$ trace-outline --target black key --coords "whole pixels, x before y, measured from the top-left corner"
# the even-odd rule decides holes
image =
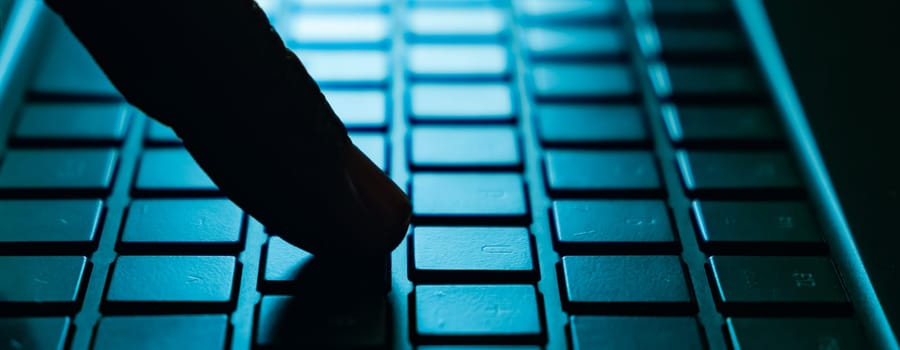
[[[691,291],[685,278],[685,272],[679,256],[564,256],[560,265],[565,309],[572,313],[636,314],[659,315],[689,313],[696,310]]]
[[[118,144],[124,139],[130,118],[129,108],[125,104],[115,103],[34,103],[26,104],[21,113],[21,117],[15,130],[14,137],[15,141],[24,143],[59,144],[63,143],[100,144]]]
[[[390,66],[388,52],[380,50],[298,50],[297,55],[303,58],[303,63],[310,74],[320,86],[325,87],[382,88],[386,86],[390,77]]]
[[[824,257],[769,257],[747,256],[714,256],[710,258],[708,266],[715,296],[720,310],[728,314],[759,314],[763,315],[780,314],[828,314],[845,312],[850,308],[841,282],[830,260]]]
[[[696,319],[692,317],[645,317],[623,316],[571,316],[569,326],[571,344],[574,350],[609,349],[635,350],[646,349],[680,349],[689,350],[706,348],[704,336]]]
[[[650,152],[636,151],[597,151],[575,150],[552,150],[546,152],[544,161],[548,191],[555,197],[570,196],[652,196],[660,194],[661,190],[660,180],[654,158]]]
[[[867,342],[861,326],[855,319],[847,318],[735,318],[731,317],[726,319],[726,327],[733,348],[752,350],[756,349],[775,350],[809,349],[813,350],[830,349],[864,349],[871,348]]]
[[[537,279],[535,272],[535,257],[532,251],[531,237],[526,228],[480,227],[430,227],[420,226],[415,228],[412,238],[413,281],[435,283],[480,281],[485,282],[514,281],[533,281]]]
[[[64,150],[11,150],[7,152],[0,171],[0,191],[11,195],[60,196],[70,195],[79,196],[99,196],[107,193],[113,180],[116,168],[118,153],[112,149],[66,149]]]
[[[552,218],[554,226],[556,249],[563,253],[676,253],[679,249],[673,227],[668,214],[668,209],[663,201],[649,200],[562,200],[553,202]]]
[[[417,339],[425,343],[470,342],[485,340],[524,343],[536,343],[540,341],[543,333],[539,306],[535,289],[530,285],[417,285],[414,292],[414,328]]]
[[[632,99],[637,96],[637,84],[630,66],[623,64],[610,63],[600,64],[574,63],[540,63],[534,65],[533,72],[534,91],[537,99],[541,101],[566,100],[584,100],[595,101]]]
[[[492,80],[505,79],[510,75],[512,62],[506,47],[495,44],[419,44],[410,46],[407,55],[407,65],[408,73],[415,79],[429,79],[470,80],[477,79]]]
[[[565,24],[570,24],[574,22],[591,22],[616,21],[620,16],[622,9],[618,2],[614,1],[574,0],[523,0],[514,3],[519,6],[525,21],[532,22],[551,22]]]
[[[512,90],[507,83],[438,84],[434,83],[415,83],[410,85],[409,98],[411,119],[416,122],[511,122],[515,118],[516,112]]]
[[[136,195],[156,196],[177,195],[218,195],[218,188],[186,150],[178,148],[176,149],[153,149],[145,151],[141,157],[134,189]]]
[[[666,26],[684,26],[688,27],[707,26],[721,26],[729,24],[733,25],[736,20],[734,15],[734,11],[730,2],[718,0],[652,0],[650,4],[652,8],[654,19],[657,23]]]
[[[234,285],[234,278],[237,267],[234,256],[119,256],[114,265],[106,292],[102,312],[131,312],[139,310],[159,312],[163,311],[184,312],[188,310],[207,312],[228,311]]]
[[[521,176],[514,174],[454,174],[420,173],[412,176],[410,193],[413,206],[413,220],[420,224],[521,224],[527,222],[528,210],[524,185]]]
[[[792,160],[786,153],[761,151],[757,152],[686,151],[680,151],[676,154],[685,188],[691,195],[703,197],[732,196],[766,196],[790,194],[800,190],[801,181],[795,170]]]
[[[271,236],[265,248],[265,256],[264,265],[262,268],[262,281],[264,285],[273,289],[286,289],[280,287],[289,287],[292,281],[294,281],[299,269],[313,257],[311,254],[286,242],[278,236]]]
[[[375,129],[382,130],[386,128],[388,121],[388,103],[386,91],[375,89],[342,90],[326,89],[322,91],[329,103],[345,125],[349,130],[368,129]]]
[[[380,134],[371,134],[355,133],[350,135],[352,142],[377,166],[383,171],[387,172],[389,170],[388,161],[388,153],[386,140],[384,135]]]
[[[177,145],[182,143],[182,141],[174,131],[173,129],[153,119],[148,119],[146,137],[147,143],[158,145]]]
[[[84,256],[6,256],[0,258],[0,292],[0,313],[27,314],[36,313],[63,314],[73,312],[78,309],[81,293],[83,289],[82,281],[89,275],[89,266]]]
[[[341,290],[336,295],[286,296],[264,296],[259,304],[254,339],[257,346],[267,348],[285,349],[289,348],[304,349],[388,349],[389,335],[389,309],[383,294],[358,294]]]
[[[705,251],[720,254],[745,254],[749,253],[766,254],[780,253],[793,255],[811,251],[820,252],[824,250],[824,242],[810,207],[805,202],[776,202],[768,201],[736,202],[703,200],[705,201],[694,201],[692,207],[695,223],[701,244]]]
[[[33,317],[29,318],[0,318],[0,344],[2,344],[3,348],[13,350],[18,349],[55,350],[61,350],[66,349],[67,335],[71,326],[71,320],[67,317]]]
[[[48,34],[49,39],[45,44],[47,49],[41,53],[41,64],[35,68],[35,75],[30,86],[30,92],[42,95],[46,95],[89,98],[94,99],[118,100],[122,99],[116,89],[77,38],[65,27],[60,19],[53,18],[59,25],[54,27]]]
[[[781,133],[776,118],[769,109],[755,106],[676,106],[668,104],[662,107],[662,115],[666,123],[670,138],[677,144],[685,144],[691,146],[729,146],[750,145],[754,146],[774,143],[780,141]]]
[[[518,138],[514,128],[502,126],[482,126],[478,127],[419,127],[411,129],[410,138],[410,164],[413,169],[463,169],[472,170],[497,169],[514,170],[520,168],[522,161],[519,149]]]
[[[494,42],[499,40],[508,34],[508,21],[506,16],[500,9],[492,7],[474,7],[468,8],[458,7],[454,8],[416,7],[408,11],[407,34],[413,41],[467,41],[489,41]]]
[[[636,106],[620,105],[621,106],[600,105],[565,104],[539,104],[536,109],[537,126],[539,138],[544,145],[553,146],[593,146],[626,145],[630,146],[648,143],[649,139],[641,109]]]
[[[644,53],[651,57],[659,56],[666,61],[687,61],[696,62],[701,60],[714,61],[749,59],[749,53],[744,39],[737,30],[717,28],[682,28],[660,27],[657,32],[640,36],[640,44],[644,46]]]
[[[129,349],[133,350],[172,349],[178,348],[199,350],[204,349],[223,349],[226,344],[228,329],[228,316],[224,314],[210,314],[208,315],[167,315],[145,316],[107,316],[100,319],[93,342],[93,349],[100,350]]]
[[[240,248],[243,213],[235,204],[226,199],[190,199],[178,200],[152,199],[150,200],[136,200],[131,203],[120,239],[119,250],[123,252],[151,252],[168,251],[173,253],[225,251],[236,252]]]
[[[13,252],[45,251],[50,252],[85,252],[94,247],[103,211],[103,201],[87,199],[83,200],[0,200],[0,251]]]
[[[547,60],[601,59],[614,60],[624,59],[628,53],[628,43],[620,28],[616,27],[562,26],[558,27],[536,27],[525,29],[525,43],[532,59],[538,61]]]
[[[385,15],[374,11],[368,12],[342,12],[328,13],[308,11],[298,11],[285,16],[284,36],[290,48],[320,47],[331,48],[376,48],[385,47],[389,42],[391,31],[389,18]]]
[[[666,67],[662,64],[656,64],[650,67],[651,78],[658,96],[663,99],[673,99],[677,101],[704,103],[723,101],[728,102],[756,102],[760,101],[764,88],[758,73],[749,66],[739,65],[702,65],[670,64]]]

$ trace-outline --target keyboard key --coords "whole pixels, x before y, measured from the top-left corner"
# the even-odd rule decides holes
[[[645,314],[652,315],[677,314],[696,312],[691,291],[685,279],[686,275],[679,256],[564,256],[560,265],[563,282],[564,307],[568,312],[583,313]]]
[[[309,7],[309,9],[314,9],[319,10],[327,8],[328,9],[354,10],[369,9],[379,9],[383,7],[387,4],[387,0],[295,0],[293,2],[302,7]]]
[[[375,129],[382,130],[386,128],[388,121],[388,102],[386,92],[383,90],[365,89],[361,90],[326,90],[322,91],[335,112],[340,118],[347,128],[351,130],[364,129]]]
[[[569,326],[571,344],[574,350],[607,349],[678,349],[689,350],[706,348],[704,336],[696,319],[692,317],[645,317],[623,316],[571,316]]]
[[[234,203],[226,199],[180,199],[174,200],[153,199],[149,200],[136,200],[131,203],[120,241],[119,251],[128,252],[169,251],[174,253],[224,251],[236,252],[240,248],[243,213]]]
[[[562,200],[553,202],[552,219],[557,250],[564,253],[676,253],[680,248],[676,239],[673,227],[668,214],[668,209],[663,201],[649,200]]]
[[[413,83],[410,88],[409,93],[411,118],[415,122],[511,122],[515,118],[516,110],[512,91],[507,83],[442,84]]]
[[[262,282],[269,287],[290,287],[296,276],[299,269],[313,257],[312,254],[294,246],[277,236],[271,236],[265,248],[265,257],[262,276],[263,278]]]
[[[639,36],[639,42],[645,55],[649,57],[660,57],[666,61],[688,61],[695,62],[703,60],[713,61],[749,59],[749,53],[744,39],[737,30],[710,28],[681,28],[661,27],[655,31],[651,29]]]
[[[528,28],[525,32],[525,44],[533,60],[592,59],[625,59],[628,54],[628,42],[619,27],[571,26],[549,27],[543,26]]]
[[[558,22],[566,24],[578,22],[617,21],[621,11],[620,5],[617,1],[605,0],[521,0],[516,2],[525,20],[531,22]]]
[[[231,300],[236,268],[236,262],[234,256],[130,256],[124,255],[118,257],[111,273],[102,311],[106,313],[113,312],[133,312],[140,309],[160,311],[165,310],[180,312],[190,309],[197,311],[229,311],[228,304]]]
[[[872,348],[867,343],[860,324],[855,319],[845,318],[735,318],[731,317],[726,319],[726,327],[733,349],[755,349],[778,350],[801,349],[861,349]]]
[[[553,146],[595,146],[618,145],[635,145],[649,143],[649,137],[644,121],[642,110],[636,106],[622,105],[543,104],[539,104],[536,108],[537,127],[540,140],[544,145]]]
[[[286,18],[286,38],[290,48],[331,46],[378,47],[386,46],[390,37],[390,23],[385,15],[377,13],[337,13],[327,14],[310,12],[306,13],[301,11]]]
[[[102,350],[128,349],[133,350],[169,349],[177,348],[198,350],[205,349],[221,349],[225,348],[228,329],[228,317],[224,314],[213,314],[211,315],[173,315],[151,316],[108,316],[100,318],[94,338],[93,349]]]
[[[32,317],[28,318],[0,318],[0,339],[0,344],[3,344],[4,348],[12,350],[19,349],[44,349],[51,350],[55,349],[60,350],[65,349],[67,339],[67,335],[71,326],[71,320],[67,317]]]
[[[528,221],[528,209],[523,180],[519,175],[509,174],[454,174],[420,173],[412,176],[411,187],[411,200],[413,204],[413,220],[420,224],[522,224]]]
[[[413,281],[429,283],[464,282],[536,281],[535,266],[535,257],[532,252],[531,238],[527,228],[480,227],[430,227],[420,226],[415,228],[412,238],[412,259],[414,263]]]
[[[713,256],[709,260],[710,277],[712,281],[714,294],[720,310],[727,314],[760,314],[764,315],[802,313],[824,314],[847,311],[849,306],[842,284],[830,260],[824,257],[769,257],[747,256]]]
[[[295,53],[300,57],[306,69],[319,85],[325,87],[381,87],[386,86],[390,77],[389,57],[387,52],[375,50],[299,50]]]
[[[520,168],[522,161],[519,149],[518,138],[514,128],[502,126],[483,126],[479,127],[421,127],[413,128],[410,135],[410,144],[409,149],[411,166],[415,169],[505,169],[512,170]]]
[[[258,347],[283,349],[389,349],[389,307],[383,293],[365,294],[353,293],[338,289],[337,294],[290,296],[263,296],[259,305],[254,340]]]
[[[383,171],[387,172],[389,168],[388,165],[388,152],[385,137],[381,134],[350,134],[350,137],[354,145],[355,145],[377,166]]]
[[[424,8],[419,7],[410,9],[408,20],[408,35],[413,39],[429,39],[433,40],[450,39],[480,40],[491,41],[497,40],[506,35],[507,27],[507,19],[503,12],[496,8],[488,7],[458,8]]]
[[[637,96],[637,84],[629,65],[609,63],[602,64],[568,63],[540,63],[534,65],[533,72],[534,92],[538,101],[561,100],[615,100],[632,99]]]
[[[654,18],[659,24],[667,26],[691,26],[689,27],[729,24],[733,24],[735,20],[734,15],[734,11],[731,5],[728,1],[715,0],[693,0],[689,1],[679,0],[652,0],[651,3]]]
[[[116,168],[118,153],[112,149],[88,149],[30,150],[11,150],[7,152],[0,171],[0,192],[17,195],[62,196],[66,194],[81,196],[97,196],[107,194],[113,180]]]
[[[218,188],[186,150],[180,148],[176,149],[154,149],[145,151],[141,157],[135,184],[135,191],[137,195],[146,195],[163,196],[181,194],[181,195],[218,194]]]
[[[780,127],[777,122],[775,115],[767,108],[752,106],[676,106],[668,104],[662,107],[662,115],[666,123],[670,137],[675,144],[685,144],[691,146],[713,145],[717,146],[758,145],[770,144],[779,141],[781,137]]]
[[[765,254],[777,253],[794,255],[805,252],[824,250],[824,242],[811,209],[805,202],[761,202],[757,201],[749,202],[709,201],[693,201],[692,209],[695,223],[702,247],[708,252],[734,254],[760,253]]]
[[[30,92],[40,95],[79,97],[94,99],[121,100],[120,94],[76,37],[72,34],[57,16],[50,20],[59,25],[47,25],[53,28],[49,34],[45,49],[41,54],[41,63],[35,69],[35,75],[30,86]]]
[[[24,313],[44,313],[63,314],[72,313],[78,310],[83,287],[82,282],[89,274],[90,266],[84,256],[1,256],[0,261],[0,293],[1,297],[0,302],[0,312],[17,314]]]
[[[21,117],[15,130],[14,137],[15,141],[26,143],[71,143],[116,144],[121,143],[125,136],[130,118],[130,114],[127,105],[115,103],[33,103],[26,104],[21,113]]]
[[[414,307],[415,331],[417,339],[425,343],[452,341],[463,341],[459,337],[477,337],[480,341],[488,339],[520,342],[539,342],[542,335],[541,317],[534,287],[530,285],[417,285],[414,292]]]
[[[524,345],[497,345],[493,346],[487,345],[482,346],[466,345],[426,345],[416,347],[417,350],[541,350],[542,348],[538,346]]]
[[[173,129],[153,119],[148,119],[146,137],[146,141],[151,144],[158,145],[178,145],[182,143],[182,141],[174,131]]]
[[[677,101],[708,103],[715,101],[758,101],[765,89],[757,73],[749,67],[738,65],[699,65],[671,64],[666,67],[661,64],[655,64],[650,67],[651,80],[658,96],[663,99],[673,99]]]
[[[574,196],[652,196],[661,194],[661,185],[654,157],[650,152],[636,151],[597,151],[575,150],[551,150],[546,152],[544,161],[548,191],[555,197]]]
[[[800,179],[794,168],[793,162],[787,154],[780,152],[756,152],[748,153],[709,151],[679,151],[676,156],[679,165],[686,190],[691,194],[697,196],[742,195],[769,195],[777,192],[786,193],[798,190],[801,184]]]
[[[407,55],[407,68],[410,75],[416,79],[440,79],[459,80],[482,79],[505,79],[510,75],[511,67],[511,60],[507,50],[504,46],[492,44],[463,45],[459,44],[415,44],[410,46]]]
[[[103,210],[103,202],[99,200],[87,199],[83,200],[0,200],[0,252],[43,252],[64,253],[80,252],[85,253],[94,248]]]

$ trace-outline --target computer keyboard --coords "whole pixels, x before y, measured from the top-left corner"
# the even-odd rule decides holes
[[[354,143],[398,183],[407,186],[413,206],[413,227],[385,265],[349,266],[318,259],[277,237],[226,199],[185,150],[173,131],[128,106],[61,23],[53,23],[53,31],[11,127],[0,165],[0,348],[71,349],[371,348],[437,350],[468,349],[861,349],[868,344],[819,226],[812,203],[742,29],[729,1],[501,0],[267,0],[260,3],[289,47],[295,50],[349,130]]]

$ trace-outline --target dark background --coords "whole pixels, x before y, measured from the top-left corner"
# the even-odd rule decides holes
[[[900,270],[897,265],[900,255],[900,170],[900,66],[900,2],[892,0],[835,1],[807,0],[766,0],[765,4],[790,72],[853,234],[879,298],[896,334],[900,334]]]

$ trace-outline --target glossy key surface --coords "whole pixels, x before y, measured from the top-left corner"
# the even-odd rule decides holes
[[[679,349],[688,350],[705,348],[705,341],[700,326],[694,317],[651,317],[629,316],[571,316],[569,324],[570,338],[573,350],[610,349],[636,350],[643,349]]]
[[[295,52],[302,60],[303,64],[309,73],[316,81],[320,85],[324,87],[362,87],[369,88],[376,87],[380,88],[386,85],[390,74],[389,59],[387,51],[375,50],[312,50],[300,49]]]
[[[812,251],[821,250],[824,241],[816,220],[809,205],[803,202],[787,201],[720,201],[702,200],[693,202],[692,211],[699,238],[704,250],[715,253],[769,253],[796,254]]]
[[[529,285],[420,285],[415,288],[412,307],[415,326],[416,337],[424,342],[435,342],[444,339],[451,341],[459,341],[452,338],[463,337],[482,339],[507,339],[518,342],[537,342],[542,334],[541,318],[534,287]]]
[[[552,27],[536,26],[525,30],[525,43],[531,57],[536,60],[548,60],[585,59],[589,58],[604,59],[621,59],[627,54],[628,44],[622,30],[615,26],[598,27],[590,26],[566,26]]]
[[[407,55],[407,69],[413,79],[436,79],[457,80],[480,79],[505,79],[510,73],[512,61],[506,47],[496,44],[419,44],[410,46]]]
[[[748,318],[728,317],[726,321],[726,328],[733,348],[751,350],[755,349],[774,350],[803,349],[862,349],[869,348],[860,323],[851,318]]]
[[[491,41],[498,40],[507,33],[507,16],[498,9],[490,7],[474,7],[472,8],[414,8],[409,11],[407,25],[408,35],[411,39],[422,41],[429,40],[466,39],[470,40]]]
[[[632,99],[637,92],[637,84],[630,66],[624,64],[606,63],[539,63],[533,65],[532,73],[535,97],[539,100],[613,100]]]
[[[546,104],[539,104],[535,110],[538,135],[543,145],[565,147],[587,146],[594,147],[613,145],[617,146],[624,145],[631,146],[645,144],[650,140],[645,124],[643,111],[637,106],[625,105]]]
[[[388,106],[387,92],[380,89],[326,89],[322,91],[331,106],[337,115],[349,130],[366,129],[383,129],[387,126]]]
[[[662,107],[662,115],[666,124],[669,135],[673,142],[690,146],[750,146],[770,144],[779,141],[781,137],[781,129],[777,122],[777,117],[767,108],[756,106],[722,106],[678,105],[667,104]]]
[[[174,131],[169,127],[152,119],[148,119],[146,130],[146,141],[151,144],[156,145],[178,145],[182,143],[182,141]]]
[[[597,196],[610,197],[633,196],[652,196],[658,194],[661,190],[661,185],[653,154],[649,152],[637,151],[597,151],[575,150],[552,150],[545,152],[544,163],[548,189],[552,196],[558,197],[569,196]]]
[[[211,195],[218,193],[218,188],[200,167],[187,151],[182,148],[175,148],[171,149],[155,149],[144,151],[140,159],[133,191],[138,195],[156,196],[163,195],[194,195],[198,194]]]
[[[127,106],[119,103],[27,103],[20,113],[20,119],[13,134],[16,141],[32,143],[79,143],[102,144],[116,144],[121,142],[125,136],[131,115]]]
[[[390,37],[390,20],[382,14],[376,12],[372,13],[320,13],[299,11],[290,16],[285,18],[285,35],[291,48],[312,46],[314,47],[325,46],[381,46],[386,44]],[[305,58],[301,56],[301,61]]]
[[[621,8],[618,2],[614,1],[572,0],[522,0],[515,3],[520,9],[525,20],[529,22],[570,24],[574,22],[592,22],[615,21],[619,15]]]
[[[409,88],[409,104],[411,117],[414,122],[509,122],[514,119],[516,111],[514,104],[513,94],[509,84],[505,83],[478,83],[462,84],[412,83]]]
[[[0,317],[0,344],[6,349],[33,349],[62,350],[66,348],[67,336],[71,327],[71,319],[68,317],[56,316],[58,317],[16,317],[4,318]]]
[[[30,91],[41,95],[54,96],[77,96],[113,100],[121,99],[120,95],[88,52],[71,32],[62,30],[57,30],[48,35],[47,49],[41,53],[41,63],[35,71],[35,75],[29,87]],[[59,25],[64,25],[57,16],[50,20]]]
[[[411,187],[411,199],[413,206],[413,220],[418,223],[453,224],[505,224],[524,223],[528,217],[528,212],[524,184],[520,175],[512,174],[459,174],[419,173],[412,176]]]
[[[536,279],[535,262],[530,235],[526,228],[498,227],[439,227],[417,226],[412,236],[413,280],[417,282],[428,282],[439,283],[473,281],[493,282],[506,281],[524,281]]]
[[[18,195],[58,196],[69,195],[82,196],[101,195],[107,193],[114,177],[118,156],[117,151],[112,149],[79,149],[29,150],[11,150],[6,153],[0,166],[0,191]]]
[[[165,315],[143,316],[108,316],[100,318],[94,339],[93,349],[100,350],[127,349],[137,350],[168,349],[182,348],[199,350],[204,349],[221,349],[225,346],[229,327],[227,314],[205,314],[203,315]]]
[[[89,265],[85,256],[1,256],[0,261],[0,292],[0,310],[7,312],[48,312],[56,314],[64,314],[78,309],[78,302],[84,281],[89,272]]]
[[[702,197],[707,196],[739,196],[744,195],[783,194],[799,190],[801,181],[794,167],[793,161],[786,153],[769,151],[745,152],[703,151],[678,151],[676,156],[681,173],[685,188],[689,194]]]
[[[80,200],[0,200],[0,251],[16,252],[29,251],[80,251],[85,252],[93,246],[101,223],[101,217],[103,210],[103,201],[95,199],[88,199]]]
[[[179,252],[196,251],[235,250],[241,239],[241,227],[244,213],[228,199],[147,199],[133,201],[129,208],[120,240],[120,250],[129,251],[170,251]]]
[[[262,279],[261,283],[273,288],[282,287],[286,287],[293,281],[301,267],[312,258],[312,254],[294,246],[277,236],[271,236],[264,249],[265,256],[261,265],[262,273],[261,275]]]
[[[559,200],[552,203],[552,222],[554,226],[555,240],[557,250],[564,253],[575,253],[676,252],[679,248],[666,205],[663,201],[655,200]]]
[[[705,60],[714,61],[731,60],[743,58],[749,58],[745,41],[739,32],[730,28],[708,28],[688,27],[684,28],[663,26],[659,28],[655,37],[642,39],[649,40],[648,44],[655,46],[649,53],[653,55],[660,55],[665,61],[692,61]]]
[[[764,88],[759,76],[750,66],[734,65],[689,65],[669,64],[665,69],[660,66],[651,66],[651,77],[658,95],[664,99],[673,99],[677,101],[693,101],[707,103],[717,101],[742,101],[758,99]]]
[[[378,167],[383,171],[387,172],[389,168],[388,159],[388,149],[385,136],[375,133],[350,133],[351,142]]]
[[[424,126],[411,129],[409,149],[411,166],[415,169],[516,169],[521,166],[522,160],[517,134],[515,128],[502,126],[460,127],[432,127]]]

